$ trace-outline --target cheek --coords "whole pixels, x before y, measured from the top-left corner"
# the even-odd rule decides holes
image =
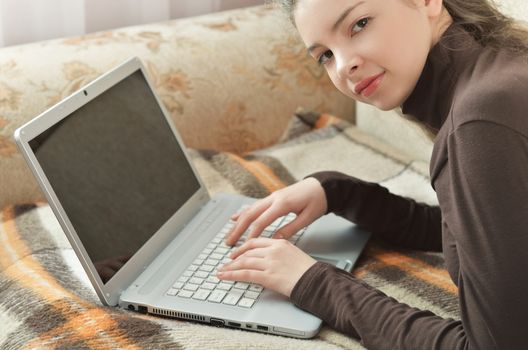
[[[351,92],[351,91],[353,87],[347,85],[347,79],[339,79],[336,74],[335,67],[332,67],[327,69],[327,73],[334,86],[342,93],[347,96],[351,98],[356,99],[357,96]]]

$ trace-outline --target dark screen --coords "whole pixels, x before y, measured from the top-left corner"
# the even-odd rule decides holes
[[[142,73],[138,70],[29,142],[31,148],[104,283],[108,281],[139,248],[199,189],[199,184]]]

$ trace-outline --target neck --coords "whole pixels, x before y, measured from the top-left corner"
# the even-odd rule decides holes
[[[433,129],[433,131],[438,131],[446,119],[452,104],[457,84],[461,77],[469,73],[472,65],[476,60],[482,48],[469,33],[456,24],[451,24],[442,34],[436,44],[431,48],[421,75],[413,91],[402,105],[402,112],[413,117]]]

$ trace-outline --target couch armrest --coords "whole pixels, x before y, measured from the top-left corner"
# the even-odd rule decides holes
[[[32,201],[42,197],[21,156],[16,149],[12,136],[15,129],[95,78],[132,56],[139,56],[147,68],[150,77],[186,144],[191,147],[243,152],[272,144],[279,138],[291,115],[298,106],[319,110],[353,118],[354,104],[335,89],[322,70],[306,55],[304,47],[279,10],[264,5],[198,17],[124,28],[79,37],[54,40],[0,49],[0,207],[9,203]]]

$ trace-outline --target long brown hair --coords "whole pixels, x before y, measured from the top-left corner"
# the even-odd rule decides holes
[[[443,0],[443,4],[453,19],[454,23],[462,27],[476,39],[481,45],[495,49],[507,49],[515,53],[528,56],[528,27],[527,23],[516,20],[500,12],[494,0]],[[297,4],[300,0],[271,0],[284,9],[293,24],[294,22],[293,14]]]

